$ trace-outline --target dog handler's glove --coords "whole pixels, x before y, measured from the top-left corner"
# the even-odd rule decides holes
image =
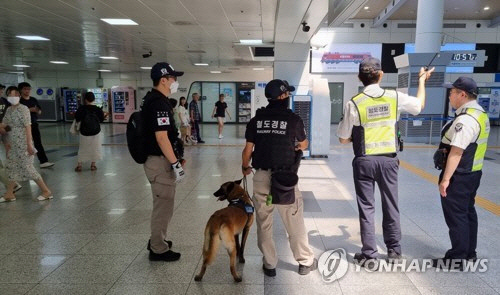
[[[185,173],[180,162],[178,161],[177,161],[171,165],[175,175],[175,182],[177,183],[181,182],[184,177],[185,177]]]

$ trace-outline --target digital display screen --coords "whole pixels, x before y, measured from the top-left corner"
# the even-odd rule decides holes
[[[457,61],[473,61],[477,59],[477,54],[475,53],[457,53],[452,55],[452,60]]]

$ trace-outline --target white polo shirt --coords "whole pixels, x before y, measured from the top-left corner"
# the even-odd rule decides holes
[[[351,99],[345,106],[342,120],[339,124],[337,132],[337,137],[345,139],[351,138],[353,126],[360,126],[359,115],[357,109]],[[420,100],[413,96],[410,96],[404,93],[397,91],[398,109],[397,117],[399,121],[400,112],[405,112],[409,113],[413,115],[418,115],[421,111],[421,104]],[[379,97],[383,95],[385,90],[380,87],[379,84],[372,84],[365,87],[363,91],[366,95],[373,97]]]
[[[484,112],[484,109],[478,104],[476,100],[473,100],[466,103],[457,109],[455,113],[457,117],[454,121],[447,123],[444,128],[448,125],[452,124],[446,136],[442,137],[442,142],[459,148],[465,150],[469,144],[475,142],[479,136],[480,130],[480,125],[472,116],[468,115],[458,115],[462,113],[464,109],[471,108],[479,110]]]

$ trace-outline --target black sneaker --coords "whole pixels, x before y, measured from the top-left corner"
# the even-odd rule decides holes
[[[201,140],[199,140],[198,143],[205,143],[205,141]]]
[[[355,254],[353,259],[355,263],[363,267],[367,267],[373,268],[376,266],[374,265],[373,267],[369,264],[377,264],[378,266],[378,259],[376,258],[372,258],[362,253],[355,253]]]
[[[394,249],[389,249],[388,252],[387,256],[388,260],[398,260],[402,258],[401,254],[397,253]]]
[[[167,244],[169,248],[170,250],[173,244],[172,241],[166,240],[165,241]],[[147,250],[151,251],[151,241],[149,240],[148,239]]]
[[[301,275],[306,275],[310,273],[310,271],[313,271],[317,269],[318,263],[317,259],[314,259],[312,265],[308,266],[303,265],[299,264],[299,266],[298,273]]]
[[[149,260],[152,261],[175,261],[180,259],[181,254],[170,250],[167,250],[169,251],[159,254],[157,254],[151,251],[150,250],[149,256]]]
[[[267,269],[263,264],[263,270],[265,275],[271,277],[275,277],[276,275],[276,270],[275,268],[269,269]]]
[[[475,254],[471,254],[473,255],[469,255],[467,258],[468,261],[475,262],[477,259],[477,255]]]
[[[432,259],[432,265],[434,268],[453,271],[462,271],[463,269],[463,263],[465,259],[460,259],[442,258],[438,258],[436,259]]]

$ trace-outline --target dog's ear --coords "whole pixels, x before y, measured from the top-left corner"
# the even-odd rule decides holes
[[[242,179],[234,181],[236,184],[240,185],[243,179],[242,177]]]

